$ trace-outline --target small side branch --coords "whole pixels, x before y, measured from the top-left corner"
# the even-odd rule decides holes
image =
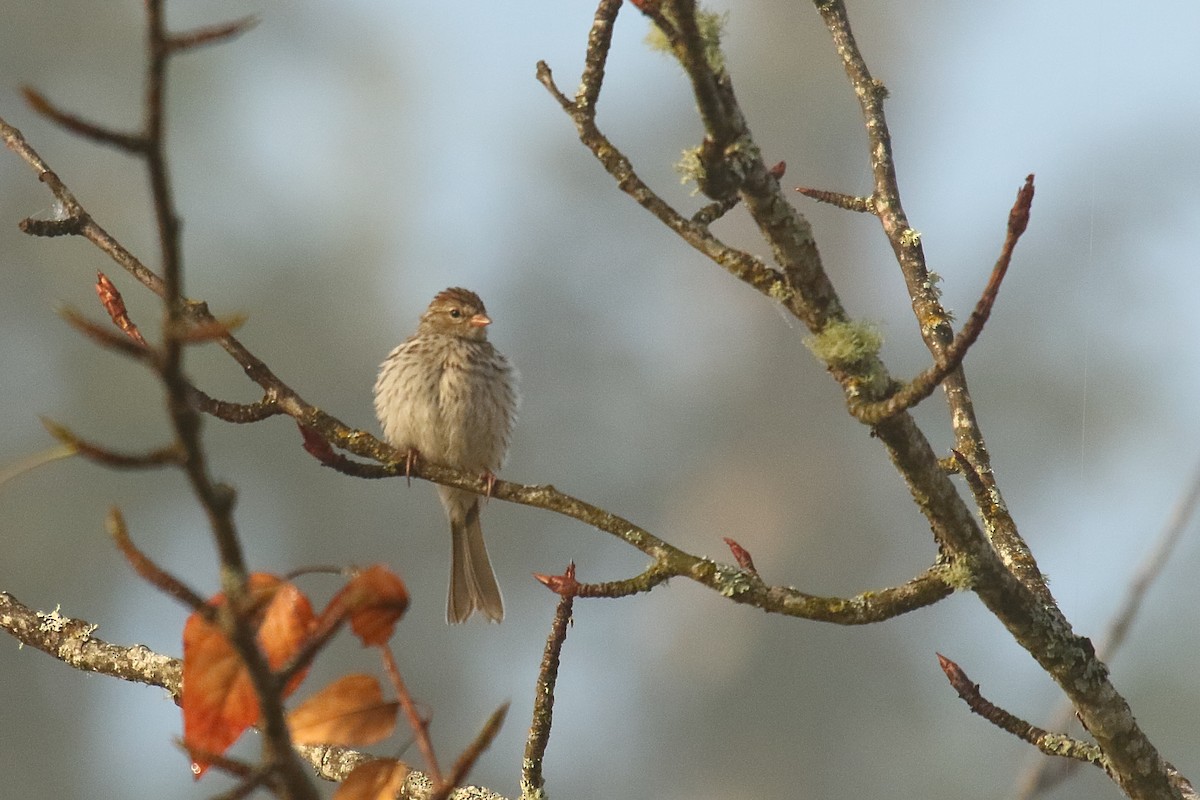
[[[58,108],[39,92],[31,87],[25,86],[21,90],[25,100],[34,111],[69,131],[89,140],[135,154],[145,153],[148,146],[146,138],[142,133],[132,133],[113,130]]]
[[[44,416],[41,421],[51,436],[64,445],[70,448],[72,452],[90,460],[108,467],[120,469],[139,469],[156,468],[166,465],[179,465],[182,456],[178,449],[172,445],[143,453],[127,453],[110,450],[80,438],[69,429]]]
[[[211,620],[213,616],[214,607],[208,604],[200,594],[158,565],[132,542],[123,516],[116,507],[110,509],[106,524],[109,532],[118,548],[137,574],[160,591],[176,599],[192,611],[203,615]]]
[[[1010,265],[1014,248],[1028,225],[1034,192],[1034,177],[1031,173],[1026,179],[1010,212],[1005,240],[1001,252],[982,295],[961,331],[943,351],[938,361],[886,399],[872,403],[851,404],[850,409],[855,417],[867,424],[875,425],[918,404],[932,394],[936,387],[960,366],[968,351],[978,339],[996,301],[1000,287]]]
[[[963,670],[954,662],[939,653],[937,657],[941,668],[946,675],[951,685],[972,711],[1003,730],[1033,745],[1046,754],[1091,763],[1108,771],[1108,763],[1099,747],[1064,735],[1052,733],[1031,724],[992,703],[982,696],[978,685],[971,682]]]
[[[125,680],[164,688],[173,695],[178,696],[182,680],[182,668],[179,660],[153,652],[141,645],[125,646],[111,644],[93,635],[99,626],[62,615],[58,609],[48,613],[34,610],[22,604],[11,594],[0,592],[0,627],[10,633],[22,644],[42,651],[75,669],[107,675]]]
[[[502,727],[510,705],[506,702],[495,710],[484,723],[476,737],[457,759],[448,779],[432,793],[430,800],[446,800],[455,789],[461,785],[478,759],[492,743]]]
[[[667,581],[673,574],[664,564],[655,563],[642,573],[629,579],[597,583],[577,583],[573,589],[575,596],[590,598],[618,598],[651,591],[655,587]]]
[[[550,734],[552,724],[555,686],[560,665],[561,651],[571,624],[574,598],[575,565],[571,562],[562,577],[560,599],[557,605],[550,633],[547,638],[544,652],[536,683],[532,720],[525,749],[521,783],[521,800],[540,800],[545,797],[543,761]]]
[[[189,394],[190,402],[199,410],[223,421],[240,424],[257,422],[286,413],[272,397],[268,396],[255,403],[244,404],[216,399],[192,385]]]
[[[193,29],[193,30],[169,35],[166,40],[167,48],[172,52],[178,52],[190,50],[209,45],[224,43],[248,31],[259,23],[259,17],[251,15],[226,23]]]
[[[422,715],[407,688],[394,657],[389,647],[385,645],[379,647],[385,668],[410,727],[414,735],[427,767],[429,776],[435,785],[442,785],[443,779],[436,753],[429,735],[429,719]]]
[[[846,210],[862,213],[876,213],[874,198],[869,196],[855,196],[836,192],[805,187],[797,187],[796,191],[814,200]]]

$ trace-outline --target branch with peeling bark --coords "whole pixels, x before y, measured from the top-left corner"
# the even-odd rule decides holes
[[[884,620],[936,602],[954,591],[947,566],[937,566],[899,586],[869,591],[851,598],[813,596],[788,587],[768,585],[757,577],[713,561],[683,552],[626,519],[548,486],[524,485],[496,479],[491,494],[496,498],[555,512],[580,520],[619,538],[650,556],[655,563],[645,577],[613,584],[621,589],[581,591],[580,596],[615,596],[649,589],[671,577],[687,577],[735,600],[770,612],[856,626]],[[330,445],[321,463],[359,478],[389,478],[405,474],[480,493],[486,490],[479,476],[434,463],[420,462],[407,471],[401,455],[369,433],[349,426],[306,401],[255,356],[209,312],[205,303],[186,299],[182,304],[188,324],[211,326],[218,331],[212,336],[265,392],[263,400],[254,404],[239,404],[213,398],[188,382],[184,388],[188,403],[227,422],[250,423],[283,413]],[[49,182],[56,197],[82,220],[79,234],[100,247],[152,291],[160,293],[163,285],[156,274],[114,240],[86,212],[58,176]],[[51,175],[49,168],[15,128],[0,120],[0,136],[33,167]],[[103,344],[145,360],[155,360],[126,336],[115,335]],[[125,457],[88,442],[85,455],[93,455],[98,462],[114,466]],[[356,462],[333,451],[335,447],[377,463]],[[98,327],[80,325],[94,338],[100,339]],[[72,441],[85,442],[70,433]]]
[[[937,657],[940,667],[956,692],[972,711],[997,727],[1025,741],[1046,755],[1062,758],[1074,763],[1087,763],[1101,768],[1115,780],[1119,780],[1103,750],[1096,745],[1038,727],[997,706],[982,695],[979,685],[971,682],[963,669],[955,662],[939,653]],[[1187,779],[1170,764],[1165,764],[1172,789],[1188,800],[1200,797]]]
[[[1163,761],[1139,727],[1086,639],[1077,636],[1055,603],[1000,494],[960,362],[987,318],[1016,241],[1027,222],[1033,186],[1029,181],[1018,197],[1001,260],[964,332],[956,339],[925,262],[920,236],[904,214],[883,104],[887,89],[872,77],[853,36],[842,0],[816,2],[861,105],[869,140],[869,155],[875,186],[870,199],[837,201],[844,207],[877,215],[892,247],[907,285],[922,338],[934,356],[934,367],[905,387],[892,380],[874,351],[861,348],[850,357],[825,360],[831,374],[845,390],[848,407],[871,427],[908,484],[915,502],[929,521],[944,558],[961,568],[978,596],[1061,687],[1094,731],[1111,764],[1114,779],[1131,797],[1179,796]],[[690,244],[743,281],[776,300],[818,336],[835,327],[852,325],[821,263],[808,222],[786,201],[750,138],[729,77],[709,59],[695,56],[717,43],[700,41],[696,5],[688,0],[642,0],[635,4],[660,28],[690,79],[706,132],[704,148],[714,142],[738,145],[721,153],[737,163],[723,165],[739,177],[738,196],[768,242],[778,270],[714,242],[710,233],[664,203],[638,176],[632,165],[596,126],[595,119],[618,2],[600,2],[592,28],[579,95],[572,102],[555,85],[548,65],[538,64],[538,77],[574,122],[582,141],[624,190]],[[951,409],[959,463],[988,525],[981,530],[951,484],[927,440],[906,411],[942,383]]]
[[[10,594],[0,591],[0,626],[25,646],[39,650],[75,669],[162,688],[178,701],[181,689],[182,666],[179,659],[157,653],[142,645],[123,646],[108,642],[94,635],[99,626],[63,615],[59,611],[41,612],[27,607]],[[311,768],[317,777],[330,781],[342,782],[357,766],[375,757],[349,748],[298,744],[294,750]],[[413,771],[405,783],[406,796],[419,800],[431,800],[434,796],[434,782],[424,773]],[[501,798],[493,793],[459,792],[458,797]]]

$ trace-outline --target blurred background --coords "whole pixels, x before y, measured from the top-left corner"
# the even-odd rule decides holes
[[[481,293],[495,322],[491,338],[520,367],[525,402],[505,479],[554,485],[629,518],[686,550],[728,560],[723,535],[748,547],[767,581],[842,596],[906,581],[933,559],[932,539],[880,446],[845,413],[837,388],[802,345],[803,328],[675,238],[613,185],[533,75],[540,58],[573,94],[594,7],[587,3],[263,3],[193,0],[168,6],[175,30],[257,13],[261,24],[234,43],[181,56],[170,69],[169,144],[184,232],[188,292],[220,314],[248,313],[240,338],[306,398],[351,424],[376,431],[370,392],[377,366],[439,289],[462,284]],[[1197,238],[1198,5],[1097,2],[923,3],[850,3],[856,33],[877,77],[884,81],[905,204],[953,310],[968,314],[1000,249],[1007,212],[1027,172],[1038,175],[1034,215],[987,329],[965,364],[1002,489],[1065,611],[1083,635],[1099,636],[1200,459]],[[545,774],[555,796],[688,798],[1009,797],[1032,751],[966,711],[936,667],[935,650],[956,660],[996,704],[1044,724],[1061,693],[970,594],[864,630],[770,617],[681,580],[637,599],[580,602],[566,647]],[[432,486],[357,481],[317,466],[288,419],[241,427],[210,421],[205,430],[214,473],[239,489],[237,519],[253,567],[281,573],[304,565],[389,563],[407,579],[415,601],[395,645],[410,688],[433,714],[436,744],[448,762],[500,702],[513,701],[506,727],[471,779],[515,797],[535,677],[556,599],[529,577],[577,563],[583,581],[619,579],[642,570],[646,558],[609,536],[548,513],[492,501],[483,519],[509,609],[503,626],[443,623],[449,536]],[[55,312],[70,305],[102,320],[92,285],[97,268],[109,273],[149,336],[159,315],[152,298],[84,241],[27,239],[17,220],[52,213],[50,196],[21,161],[3,153],[0,174],[0,466],[50,447],[39,414],[130,451],[166,441],[160,389],[144,370],[82,341]],[[133,577],[103,533],[107,508],[120,505],[139,545],[205,593],[217,586],[212,540],[178,473],[118,473],[69,459],[0,485],[0,587],[29,605],[98,623],[102,638],[177,654],[184,610]],[[134,160],[59,132],[24,107],[17,88],[32,84],[61,106],[120,129],[138,126],[142,77],[141,3],[9,2],[0,31],[0,115],[19,127],[105,228],[153,265],[157,259],[143,172]],[[173,740],[179,713],[160,690],[82,674],[0,637],[0,783],[6,796],[28,798],[206,797],[228,786],[215,774],[195,786]],[[738,94],[768,161],[787,160],[785,184],[870,193],[865,137],[852,91],[811,3],[716,3],[730,14],[725,45]],[[1198,778],[1196,656],[1199,549],[1187,536],[1112,668],[1115,681],[1166,758]],[[642,43],[648,25],[630,6],[620,18],[598,119],[651,185],[688,214],[700,206],[672,166],[702,135],[682,70]],[[898,271],[874,218],[819,207],[797,196],[850,313],[879,322],[892,373],[909,377],[927,364]],[[210,394],[247,402],[260,396],[229,359],[214,348],[190,351],[187,369]],[[348,669],[376,670],[373,657],[340,639],[308,685]],[[1054,798],[1117,797],[1117,790],[1095,769],[1049,795]],[[917,412],[937,448],[952,442],[940,393]],[[718,236],[766,255],[740,209],[716,225]],[[314,576],[303,587],[324,598],[335,581]],[[407,745],[403,732],[377,752]]]

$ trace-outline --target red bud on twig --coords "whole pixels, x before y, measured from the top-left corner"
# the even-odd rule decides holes
[[[149,346],[137,327],[130,318],[121,295],[109,278],[102,272],[97,271],[96,291],[101,303],[109,314],[114,324],[136,342],[144,346]]]

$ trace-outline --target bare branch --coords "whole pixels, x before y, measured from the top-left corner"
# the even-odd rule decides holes
[[[144,153],[147,145],[144,135],[116,131],[86,120],[79,116],[62,110],[53,104],[43,95],[31,87],[25,86],[20,88],[25,100],[34,111],[73,133],[101,144],[112,146],[130,153]]]
[[[972,711],[998,727],[1031,744],[1046,754],[1074,759],[1094,764],[1107,770],[1107,762],[1102,751],[1096,745],[1073,739],[1063,734],[1055,734],[1037,727],[994,705],[981,695],[978,685],[971,682],[963,670],[954,662],[938,653],[939,664],[952,686]]]
[[[209,45],[226,43],[255,27],[259,23],[259,18],[253,15],[249,15],[226,23],[194,29],[190,31],[170,35],[167,39],[167,46],[173,52],[180,52],[190,50]]]
[[[978,339],[996,301],[1000,287],[1009,267],[1015,245],[1027,226],[1034,193],[1033,175],[1029,175],[1019,193],[1009,216],[1007,232],[1000,256],[993,269],[988,284],[963,328],[942,354],[940,362],[933,365],[885,400],[858,404],[851,402],[850,412],[865,423],[874,425],[916,405],[929,396],[944,379],[959,368],[969,349]]]
[[[525,749],[521,782],[521,796],[527,798],[545,796],[545,783],[542,765],[552,725],[555,688],[560,664],[561,650],[571,623],[574,598],[573,589],[569,584],[574,583],[575,565],[571,562],[562,577],[568,585],[561,593],[550,632],[547,639],[535,687],[533,712]]]
[[[506,702],[497,708],[488,718],[475,738],[458,758],[447,781],[432,794],[431,800],[446,800],[456,788],[461,786],[477,760],[490,746],[501,729],[507,714],[510,704]]]
[[[11,594],[0,592],[0,628],[6,630],[22,644],[42,651],[75,669],[107,675],[125,680],[161,687],[177,696],[181,687],[182,664],[176,659],[153,652],[141,645],[125,646],[111,644],[93,635],[99,626],[61,615],[58,610],[47,613],[35,611],[23,605]]]
[[[163,593],[175,598],[195,613],[199,613],[211,620],[214,616],[213,607],[206,603],[203,597],[180,580],[159,566],[131,541],[122,513],[114,506],[109,512],[106,522],[108,530],[118,548],[134,570],[139,576]]]
[[[796,191],[816,201],[854,212],[875,214],[876,210],[873,198],[848,195],[841,193],[804,187],[797,187]]]
[[[72,452],[108,467],[122,469],[138,469],[157,468],[166,465],[177,465],[180,461],[180,454],[177,448],[169,446],[142,453],[124,453],[111,450],[80,438],[69,429],[44,416],[41,423],[53,437],[61,443],[71,448]]]
[[[435,750],[429,735],[429,719],[421,715],[403,679],[393,654],[388,646],[382,644],[379,649],[385,668],[403,710],[416,739],[419,748],[426,763],[429,775],[435,786],[443,785],[443,778]]]

